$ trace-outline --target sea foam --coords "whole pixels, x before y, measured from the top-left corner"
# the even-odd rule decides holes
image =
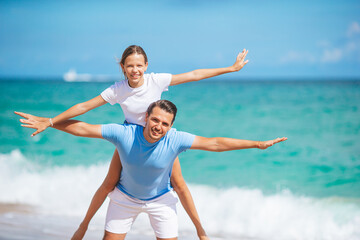
[[[297,196],[286,190],[270,195],[266,195],[259,189],[234,188],[218,189],[211,186],[188,184],[204,227],[211,236],[221,236],[221,239],[237,239],[241,238],[260,239],[360,239],[360,204],[359,199],[331,198],[315,198],[303,196]],[[18,149],[6,154],[0,154],[0,173],[1,177],[0,186],[0,203],[8,203],[32,205],[42,214],[69,217],[73,216],[80,217],[84,216],[93,194],[100,185],[107,172],[108,164],[94,165],[87,167],[80,166],[72,167],[46,167],[35,164],[30,161]],[[179,203],[179,227],[181,232],[192,232],[195,228]],[[151,231],[147,218],[140,217],[134,226],[133,231],[142,232]],[[95,221],[102,222],[106,213],[106,202],[95,217]]]

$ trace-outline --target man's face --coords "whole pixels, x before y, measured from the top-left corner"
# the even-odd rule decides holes
[[[170,130],[172,126],[172,122],[174,115],[165,111],[158,107],[154,107],[151,114],[150,115],[146,114],[146,125],[144,129],[144,136],[147,141],[151,143],[158,141]]]

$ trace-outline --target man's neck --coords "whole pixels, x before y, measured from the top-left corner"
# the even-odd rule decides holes
[[[154,143],[158,141],[153,139],[148,135],[150,134],[146,134],[149,132],[145,130],[147,130],[145,126],[143,129],[143,136],[147,142],[152,143]]]

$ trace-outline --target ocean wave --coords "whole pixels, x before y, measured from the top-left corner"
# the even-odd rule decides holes
[[[210,186],[189,184],[189,186],[204,226],[208,233],[213,236],[220,236],[224,239],[237,239],[241,238],[262,239],[360,239],[360,199],[336,198],[316,198],[296,195],[286,190],[268,196],[258,189],[235,188],[220,189]],[[94,165],[87,167],[80,166],[70,167],[46,167],[35,164],[30,161],[17,149],[7,154],[0,154],[0,173],[1,177],[0,186],[1,193],[0,198],[0,203],[9,203],[33,205],[39,212],[51,215],[75,216],[80,217],[84,216],[92,196],[106,175],[108,164]],[[179,214],[180,232],[194,231],[194,227],[181,206],[179,206]],[[150,225],[140,218],[134,227],[135,231],[141,231],[144,225]],[[96,218],[104,218],[107,204],[97,213]]]
[[[35,206],[39,211],[51,214],[76,215],[84,215],[92,196],[103,181],[107,171],[107,164],[99,165],[92,165],[88,167],[80,166],[72,167],[68,166],[64,167],[47,167],[39,165],[30,161],[18,150],[14,150],[8,154],[0,154],[0,173],[2,180],[0,183],[0,188],[2,193],[0,196],[0,202],[5,203],[23,204]]]

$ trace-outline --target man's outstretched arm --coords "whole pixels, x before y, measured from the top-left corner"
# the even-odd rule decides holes
[[[196,136],[192,145],[190,149],[196,149],[201,150],[218,152],[236,150],[254,148],[265,149],[277,143],[287,140],[287,137],[279,138],[267,141],[256,141],[236,139],[219,137],[211,138]]]
[[[79,121],[75,120],[67,120],[60,123],[54,124],[53,128],[63,131],[76,136],[95,138],[102,138],[101,129],[101,125],[94,125]],[[24,118],[25,119],[20,119],[20,122],[23,123],[21,126],[29,128],[37,128],[34,126],[37,122],[42,121],[47,119],[45,118],[38,117],[30,114],[20,112],[16,112],[16,114]]]

